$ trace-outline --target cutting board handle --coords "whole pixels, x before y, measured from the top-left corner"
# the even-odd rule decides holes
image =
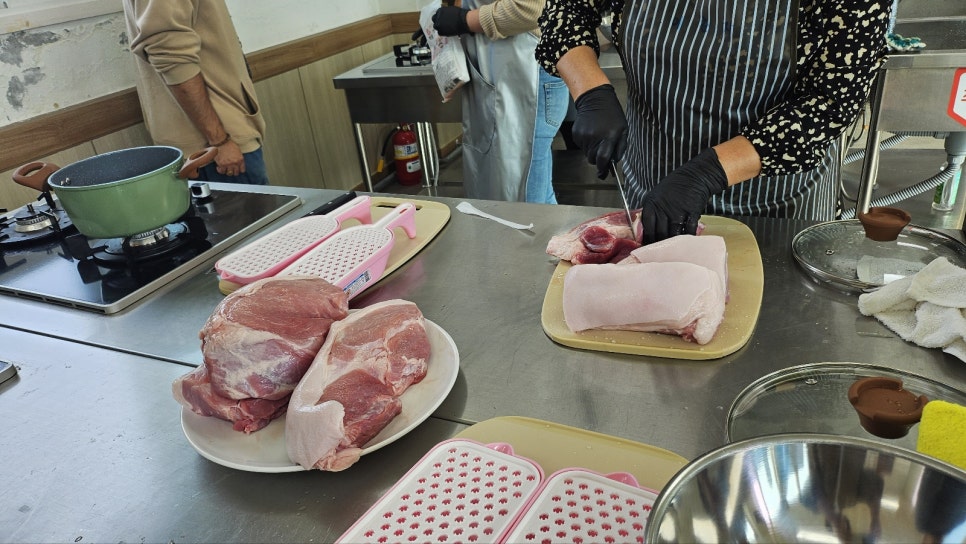
[[[391,231],[396,227],[402,227],[410,239],[416,238],[416,229],[415,218],[416,206],[411,202],[402,202],[373,225],[379,228],[385,228]]]

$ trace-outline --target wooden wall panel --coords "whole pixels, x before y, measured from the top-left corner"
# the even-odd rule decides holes
[[[11,210],[18,208],[26,204],[35,202],[39,195],[37,191],[20,185],[12,180],[13,172],[22,165],[18,165],[0,174],[0,178],[4,182],[0,183],[0,208],[5,208]],[[85,143],[36,160],[36,162],[44,162],[53,164],[59,167],[63,167],[96,154],[92,142]]]
[[[327,189],[348,189],[363,183],[362,175],[355,143],[352,126],[342,90],[335,88],[332,81],[333,77],[363,63],[365,59],[360,49],[356,48],[332,56],[303,67],[298,70],[301,79],[304,101],[310,122],[314,141],[314,149],[318,155]]]
[[[92,143],[95,154],[100,154],[112,151],[129,148],[153,145],[153,142],[143,122],[136,125],[107,135],[93,140]]]
[[[315,188],[326,188],[318,156],[314,152],[314,138],[298,70],[293,70],[256,83],[256,91],[267,126],[263,152],[271,185]]]

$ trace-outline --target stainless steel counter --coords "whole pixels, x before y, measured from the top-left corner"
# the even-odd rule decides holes
[[[221,542],[330,542],[336,538],[434,445],[466,427],[432,417],[407,436],[389,447],[363,457],[353,470],[339,473],[310,472],[275,474],[249,473],[223,467],[203,459],[188,445],[180,429],[179,409],[170,396],[170,382],[189,368],[184,366],[0,328],[3,357],[19,366],[19,377],[0,385],[0,414],[4,414],[0,437],[0,482],[0,542],[18,543],[39,542]]]
[[[13,527],[0,540],[168,541],[324,541],[333,539],[431,446],[472,423],[503,415],[528,416],[641,441],[691,458],[725,443],[725,424],[730,403],[747,384],[772,371],[810,362],[849,361],[887,365],[966,389],[966,364],[942,353],[908,344],[856,310],[856,297],[813,283],[793,262],[789,242],[807,223],[765,219],[746,220],[761,245],[765,276],[764,299],[757,327],[748,345],[722,360],[690,361],[584,351],[556,345],[542,331],[539,314],[555,262],[543,252],[549,237],[609,209],[473,200],[477,208],[515,222],[536,224],[533,233],[516,231],[489,220],[456,212],[457,199],[429,198],[451,206],[453,217],[435,240],[396,272],[352,301],[354,308],[397,297],[411,300],[452,336],[460,352],[460,372],[454,389],[430,421],[403,440],[379,451],[345,473],[251,474],[220,467],[197,455],[181,434],[177,406],[170,393],[170,381],[201,362],[197,332],[221,297],[213,272],[196,273],[122,312],[107,316],[0,295],[0,355],[21,365],[20,382],[0,386],[0,412],[5,415],[3,482],[25,477],[27,483],[0,487],[0,527]],[[334,191],[274,187],[270,190],[300,195],[305,203],[275,225],[297,218],[338,194]]]

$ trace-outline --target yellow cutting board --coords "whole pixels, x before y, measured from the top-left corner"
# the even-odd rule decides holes
[[[415,217],[416,231],[416,237],[411,239],[401,229],[397,229],[385,270],[380,279],[386,277],[414,256],[433,239],[449,221],[451,213],[449,207],[442,203],[429,201],[378,196],[371,196],[371,205],[372,223],[376,222],[399,204],[406,202],[412,202],[416,207]],[[219,290],[226,295],[241,287],[239,284],[224,280],[219,280]],[[360,224],[356,219],[350,219],[343,223],[343,228]]]
[[[509,443],[516,454],[531,459],[542,467],[547,476],[563,468],[579,467],[605,474],[616,472],[626,472],[632,474],[640,485],[659,492],[674,475],[687,464],[688,460],[675,453],[642,443],[537,419],[514,416],[505,416],[482,421],[458,433],[457,437],[484,443]]]
[[[704,345],[686,341],[677,336],[655,333],[628,331],[590,330],[573,333],[567,326],[563,316],[562,297],[565,273],[574,265],[562,260],[554,271],[544,299],[541,318],[543,327],[547,335],[556,342],[566,346],[589,350],[694,360],[703,360],[719,358],[737,351],[750,339],[759,315],[763,290],[763,269],[760,251],[754,235],[747,226],[733,219],[714,216],[703,216],[701,220],[706,227],[702,234],[720,235],[725,239],[728,255],[729,287],[730,298],[725,310],[724,320],[710,342]]]

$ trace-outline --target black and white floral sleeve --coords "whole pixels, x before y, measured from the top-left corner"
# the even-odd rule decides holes
[[[556,64],[563,55],[573,48],[584,45],[592,47],[599,56],[600,52],[596,29],[601,25],[602,13],[610,11],[619,14],[623,6],[623,0],[547,0],[544,10],[539,19],[541,37],[535,52],[536,59],[549,74],[557,75]],[[614,21],[615,34],[618,23]]]
[[[807,0],[802,2],[799,17],[797,81],[789,98],[743,129],[742,134],[752,142],[761,157],[762,175],[768,176],[809,170],[819,164],[830,143],[848,129],[861,112],[884,56],[892,0]]]

